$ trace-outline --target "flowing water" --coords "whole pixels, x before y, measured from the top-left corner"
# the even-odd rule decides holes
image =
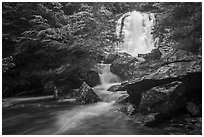
[[[49,101],[50,102],[43,102],[29,103],[19,104],[9,108],[3,109],[2,132],[5,136],[5,134],[11,134],[15,135],[19,134],[40,135],[46,134],[47,135],[57,134],[80,135],[94,134],[99,135],[103,134],[107,135],[122,134],[165,134],[165,132],[158,129],[154,129],[143,127],[131,120],[124,114],[115,110],[120,106],[118,105],[114,105],[111,103],[100,102],[95,104],[87,105],[71,105],[66,103],[62,103]]]
[[[121,81],[117,76],[110,72],[110,64],[99,64],[99,72],[100,76],[101,84],[93,88],[95,93],[104,101],[93,104],[85,105],[71,105],[67,102],[56,102],[52,101],[46,102],[28,103],[26,104],[24,103],[16,105],[3,109],[3,134],[143,134],[142,131],[144,130],[150,130],[148,129],[140,129],[136,123],[130,121],[128,117],[124,114],[116,110],[122,106],[116,103],[128,97],[128,93],[118,92],[114,93],[106,90],[112,85],[117,84]],[[143,132],[146,134],[147,132]]]
[[[155,23],[155,19],[154,14],[148,13],[142,13],[137,11],[133,11],[125,14],[118,20],[118,24],[116,30],[116,31],[118,38],[123,40],[123,42],[118,45],[120,47],[118,47],[121,52],[126,52],[135,57],[139,54],[144,54],[148,53],[157,46],[157,39],[154,39],[152,33],[153,28]]]
[[[103,102],[99,102],[94,104],[86,105],[77,105],[71,104],[67,102],[45,101],[40,102],[26,103],[17,104],[11,107],[3,108],[2,113],[2,135],[24,135],[22,134],[30,135],[50,135],[54,134],[63,135],[147,135],[164,134],[162,135],[171,134],[200,134],[202,130],[202,121],[198,126],[196,122],[195,124],[195,119],[191,119],[192,123],[188,124],[182,122],[182,118],[178,118],[178,122],[171,123],[171,122],[165,124],[159,127],[150,128],[143,126],[138,122],[132,119],[125,114],[116,110],[121,107],[120,104],[109,103]]]
[[[94,87],[93,89],[96,94],[97,95],[105,102],[119,102],[128,97],[129,95],[125,92],[117,91],[119,92],[113,92],[115,93],[108,91],[107,91],[109,87],[110,87],[114,85],[120,84],[121,81],[119,77],[111,72],[110,69],[110,64],[99,64],[99,72],[100,80],[101,84]]]
[[[185,134],[185,131],[181,130],[181,128],[177,129],[173,128],[175,131],[169,131],[165,129],[168,125],[166,127],[158,128],[149,128],[141,125],[141,123],[131,118],[122,112],[117,110],[123,106],[123,104],[117,103],[129,96],[127,93],[122,91],[114,93],[106,90],[108,87],[121,81],[117,76],[110,72],[110,64],[100,64],[101,72],[100,71],[101,84],[93,88],[95,93],[104,101],[86,105],[77,105],[68,101],[59,102],[52,100],[42,101],[44,100],[37,101],[38,99],[36,96],[36,101],[27,103],[20,101],[26,99],[17,99],[20,103],[13,105],[9,107],[3,108],[2,113],[2,135],[16,135],[20,134],[35,135],[95,135],[144,135],[151,134],[149,135],[160,134],[175,134],[179,132],[179,134]]]
[[[110,64],[99,64],[100,76],[101,84],[93,88],[95,93],[104,101],[93,104],[87,105],[71,105],[67,102],[43,102],[31,103],[23,104],[23,103],[10,107],[3,109],[3,134],[134,134],[128,127],[129,124],[127,120],[123,119],[124,115],[116,111],[121,105],[115,104],[128,97],[128,93],[118,92],[114,93],[106,90],[112,85],[117,84],[121,81],[117,76],[110,72]]]
[[[99,97],[103,102],[85,105],[76,105],[67,101],[58,102],[56,101],[38,101],[30,103],[20,103],[9,107],[3,108],[2,113],[2,134],[28,134],[32,135],[35,134],[39,135],[46,134],[62,134],[77,135],[83,134],[93,135],[91,134],[100,135],[127,135],[158,134],[172,134],[162,128],[150,128],[141,126],[141,124],[127,116],[127,115],[117,110],[123,106],[119,102],[123,100],[129,96],[126,91],[111,92],[106,90],[111,86],[119,83],[122,81],[116,75],[110,72],[110,64],[99,64],[99,72],[101,84],[93,88],[94,91]],[[138,12],[133,12],[124,15],[119,21],[123,25],[119,25],[118,33],[124,35],[124,41],[123,45],[122,50],[135,56],[140,53],[145,53],[149,52],[154,48],[155,42],[152,37],[151,33],[154,20],[154,16],[151,16],[147,14],[142,14]]]

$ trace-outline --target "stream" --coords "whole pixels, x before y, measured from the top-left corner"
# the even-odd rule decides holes
[[[130,96],[126,91],[112,92],[107,89],[114,84],[118,84],[122,82],[119,77],[114,74],[110,71],[110,64],[105,64],[101,63],[99,66],[99,70],[100,84],[93,87],[93,92],[100,98],[101,102],[83,105],[77,105],[69,101],[63,101],[59,102],[51,99],[47,100],[41,100],[33,98],[34,102],[21,102],[29,99],[30,98],[15,100],[19,103],[11,105],[8,105],[2,109],[2,134],[5,135],[74,135],[149,135],[160,134],[164,135],[171,134],[199,134],[202,127],[202,121],[201,117],[197,119],[192,119],[188,117],[181,118],[176,119],[173,123],[168,123],[168,121],[161,126],[152,128],[144,126],[142,124],[120,111],[117,110],[122,107],[121,101]],[[144,14],[135,11],[126,15],[126,14],[119,19],[117,30],[118,37],[124,34],[124,43],[118,45],[118,51],[127,53],[135,57],[139,54],[144,54],[148,53],[157,46],[152,34],[151,34],[155,19],[153,14]]]
[[[166,134],[165,131],[158,129],[154,129],[140,126],[138,123],[136,123],[123,113],[115,110],[121,106],[111,103],[99,102],[94,104],[86,105],[79,105],[67,104],[67,102],[45,101],[40,102],[26,103],[22,103],[12,106],[3,109],[3,113],[2,130],[3,135],[12,135],[27,134],[31,135],[54,134],[85,135],[91,135],[95,134],[100,135],[118,135],[131,134],[129,135],[138,134]]]
[[[119,103],[130,95],[125,91],[121,91],[113,92],[107,90],[111,85],[118,84],[121,80],[117,76],[110,72],[110,64],[99,64],[101,69],[101,73],[99,74],[101,83],[93,88],[93,92],[101,99],[101,102],[83,105],[77,105],[73,100],[67,99],[60,101],[53,100],[52,96],[38,97],[5,99],[3,102],[2,119],[2,131],[3,135],[25,135],[23,134],[32,135],[91,135],[134,135],[175,134],[200,134],[202,120],[201,118],[195,119],[186,119],[190,122],[185,122],[185,120],[180,121],[180,117],[172,123],[167,122],[159,127],[150,128],[142,125],[140,122],[119,110],[124,107],[124,103]]]
[[[101,83],[93,88],[93,92],[103,101],[95,103],[83,105],[77,105],[73,100],[69,99],[60,101],[56,101],[52,99],[52,96],[38,97],[5,99],[3,102],[2,119],[2,135],[25,135],[23,134],[31,135],[82,135],[134,135],[175,134],[200,134],[201,126],[202,119],[187,119],[191,122],[179,121],[181,119],[179,118],[172,123],[167,122],[159,127],[150,128],[142,125],[140,122],[119,110],[125,104],[119,103],[130,95],[123,91],[113,92],[106,90],[112,85],[117,84],[121,81],[117,76],[110,72],[110,64],[99,64],[101,70],[100,77]],[[188,131],[194,131],[191,133]]]
[[[200,134],[202,129],[202,122],[194,122],[197,120],[194,118],[189,118],[190,123],[182,122],[184,118],[178,118],[176,122],[171,123],[167,121],[163,124],[158,127],[149,128],[149,127],[143,126],[139,123],[125,114],[117,110],[122,104],[107,103],[103,102],[99,102],[94,104],[82,105],[76,105],[72,103],[66,102],[59,102],[50,100],[48,101],[41,101],[26,103],[21,103],[11,106],[3,108],[2,113],[2,134],[5,135],[156,135],[154,134],[161,135],[171,135]],[[198,120],[202,120],[199,117]]]

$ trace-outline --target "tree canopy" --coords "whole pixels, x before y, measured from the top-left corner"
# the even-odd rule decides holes
[[[160,38],[160,45],[167,46],[171,46],[175,48],[181,48],[197,54],[201,53],[202,33],[202,3],[187,3],[183,2],[179,3],[137,3],[125,2],[121,3],[117,2],[109,2],[111,3],[101,2],[94,3],[88,2],[84,2],[80,3],[76,2],[48,2],[2,2],[2,53],[3,75],[3,96],[11,96],[23,90],[30,90],[39,88],[43,88],[42,77],[65,64],[78,65],[86,67],[92,67],[94,63],[100,62],[107,52],[108,53],[114,50],[116,40],[115,31],[117,21],[124,13],[136,10],[156,13],[157,19],[157,23],[154,30],[154,36]]]

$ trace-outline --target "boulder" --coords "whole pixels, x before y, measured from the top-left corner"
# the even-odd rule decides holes
[[[181,108],[184,107],[185,103],[185,87],[183,83],[178,81],[176,81],[169,84],[167,84],[160,86],[154,87],[151,89],[147,91],[142,93],[139,108],[140,112],[144,114],[153,113],[159,113],[168,114],[172,112],[176,111]]]
[[[126,53],[121,53],[113,60],[115,61],[112,61],[110,68],[111,72],[115,74],[121,78],[124,79],[128,79],[132,78],[131,75],[132,75],[132,71],[133,71],[135,67],[138,62],[138,59]]]
[[[187,110],[188,110],[189,113],[193,116],[201,116],[201,113],[199,109],[194,103],[190,102],[186,102],[186,106],[185,104]]]
[[[142,125],[145,126],[150,127],[154,127],[161,123],[169,118],[169,116],[161,113],[152,113],[145,115],[144,117],[143,115],[142,121]]]
[[[156,60],[147,60],[144,62],[138,62],[138,60],[130,56],[123,57],[115,60],[116,61],[113,61],[110,68],[111,68],[111,72],[112,72],[120,77],[125,79],[138,78],[145,76],[150,75],[158,70],[161,71],[163,70],[164,71],[166,70],[166,66],[168,68],[176,69],[177,66],[178,70],[179,71],[174,70],[179,73],[182,72],[186,73],[189,72],[197,72],[197,71],[201,72],[201,58],[200,58],[196,55],[185,51],[179,50],[173,50],[166,54],[161,58]]]
[[[115,60],[120,57],[119,56],[117,53],[112,53],[108,55],[107,56],[104,60],[103,63],[106,64],[110,64]]]
[[[119,59],[120,61],[122,59],[133,58],[131,55],[125,52],[120,52],[118,53],[111,53],[108,55],[107,56],[104,61],[103,63],[106,64],[110,64],[114,61]]]
[[[129,116],[129,117],[133,119],[134,122],[143,125],[141,126],[153,127],[157,126],[163,122],[169,119],[170,118],[169,115],[167,115],[160,113],[152,113],[145,115],[140,113],[136,113],[136,114]]]
[[[153,49],[150,53],[144,54],[138,54],[138,57],[142,57],[143,58],[147,61],[156,60],[160,59],[162,54],[159,49]]]
[[[161,59],[161,52],[157,49],[155,49],[151,52],[153,53],[145,54],[141,54],[137,55],[140,57],[134,57],[130,55],[119,56],[118,58],[113,61],[112,60],[111,67],[111,72],[112,72],[120,77],[124,79],[129,79],[137,77],[140,77],[149,74],[151,74],[152,71],[156,69],[163,63]],[[142,59],[142,62],[140,58],[144,58],[145,60]]]
[[[76,94],[76,101],[81,104],[95,103],[99,101],[100,100],[97,95],[96,95],[91,87],[89,87],[89,85],[85,82],[84,81]]]
[[[135,104],[136,106],[139,105],[140,101],[141,93],[142,93],[154,87],[159,86],[170,83],[174,81],[181,81],[185,85],[186,89],[187,100],[191,100],[192,98],[196,98],[196,100],[202,100],[202,71],[201,67],[202,65],[202,61],[200,58],[193,54],[184,51],[178,50],[174,50],[167,54],[159,60],[144,62],[137,64],[133,65],[135,70],[131,69],[131,72],[128,68],[126,71],[128,73],[132,73],[131,77],[133,77],[129,80],[124,82],[119,86],[114,88],[114,90],[123,91],[127,91],[130,96],[129,97],[129,102]],[[118,72],[125,71],[124,67],[122,68],[118,67],[117,70]]]
[[[117,110],[120,111],[128,115],[133,115],[137,113],[138,111],[138,110],[134,108],[134,105],[127,103],[125,104]]]
[[[121,78],[125,80],[131,79],[133,78],[137,78],[150,74],[155,70],[161,66],[162,65],[162,61],[154,60],[142,62],[140,62],[135,58],[131,57],[127,57],[127,59],[123,58],[118,59],[113,62],[110,67],[111,72],[112,72]]]
[[[112,86],[107,89],[109,91],[116,92],[116,90],[122,85],[114,85]]]
[[[66,65],[68,64],[65,65],[61,67],[56,70],[57,77],[59,80],[60,82],[60,78],[62,80],[69,78],[70,80],[77,81],[81,84],[84,81],[90,85],[91,87],[94,86],[98,85],[100,81],[100,80],[98,72],[95,71],[90,69],[84,68],[78,66],[72,65]]]
[[[84,68],[77,66],[67,64],[55,70],[55,77],[54,79],[56,87],[64,87],[62,88],[61,88],[63,93],[68,95],[71,89],[75,89],[80,88],[80,85],[81,87],[83,81],[84,81],[89,85],[92,87],[99,84],[100,82],[100,80],[98,72],[95,71],[90,69]]]
[[[91,70],[89,70],[81,68],[75,73],[79,76],[78,77],[81,81],[85,81],[89,86],[93,87],[99,84],[100,82],[100,80],[98,72]]]

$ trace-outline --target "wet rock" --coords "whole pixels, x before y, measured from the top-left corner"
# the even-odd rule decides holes
[[[57,73],[57,77],[61,83],[63,80],[70,79],[71,82],[72,80],[74,85],[78,85],[80,85],[76,83],[78,82],[81,86],[81,83],[84,81],[92,87],[93,86],[95,86],[100,83],[100,80],[98,72],[97,72],[93,70],[88,69],[74,66],[67,66],[63,68],[58,68],[62,70],[58,70]]]
[[[112,72],[122,78],[126,80],[128,79],[141,77],[145,75],[150,74],[156,69],[161,66],[162,62],[163,64],[162,60],[147,60],[144,62],[139,61],[139,59],[131,56],[124,56],[126,57],[122,57],[115,60],[111,63],[111,68],[110,66],[111,72]]]
[[[107,89],[109,91],[116,92],[117,90],[121,85],[115,85],[111,86],[111,87]]]
[[[139,108],[140,112],[144,114],[153,113],[158,113],[168,114],[181,108],[185,105],[185,87],[183,83],[178,81],[176,81],[169,84],[167,84],[160,86],[155,87],[143,93],[142,94],[140,103]]]
[[[128,115],[133,115],[139,111],[135,108],[134,109],[134,105],[128,103],[124,105],[117,110],[120,111]]]
[[[157,126],[159,124],[165,120],[167,120],[169,118],[168,115],[167,115],[160,113],[151,113],[149,114],[144,116],[142,122],[142,123],[144,126],[153,127]]]
[[[78,75],[80,79],[84,81],[89,85],[92,87],[93,87],[99,84],[100,82],[100,80],[98,72],[91,70],[81,69],[83,70],[79,71],[79,75]]]
[[[186,88],[186,94],[187,100],[191,100],[192,98],[196,98],[196,100],[202,100],[202,68],[201,70],[202,63],[201,59],[195,55],[184,51],[178,50],[173,50],[167,54],[159,60],[150,61],[139,63],[138,62],[132,63],[132,68],[126,69],[127,75],[131,75],[131,79],[127,81],[122,83],[121,86],[115,87],[114,86],[114,90],[126,90],[130,96],[129,97],[129,101],[137,106],[140,102],[141,97],[141,93],[142,93],[154,87],[159,86],[170,83],[174,81],[182,81]],[[118,72],[125,71],[126,67],[122,67],[122,68],[118,66],[117,69]],[[112,66],[113,68],[115,64],[113,64]],[[117,72],[113,73],[117,74]]]
[[[100,100],[97,95],[96,95],[91,87],[89,87],[89,85],[85,82],[84,81],[76,94],[77,98],[76,96],[76,101],[81,104],[95,103],[99,101]]]
[[[194,61],[202,58],[200,58],[200,57],[192,53],[182,50],[175,49],[165,55],[163,58],[164,62],[176,62],[180,61],[178,62],[184,61],[188,62],[189,61]]]
[[[185,104],[186,108],[191,115],[196,116],[200,116],[201,114],[200,110],[199,109],[194,103],[190,102],[186,102],[186,106]]]
[[[137,113],[133,115],[128,116],[131,117],[134,122],[139,124],[144,125],[143,119],[144,117],[145,116],[140,113]]]
[[[105,59],[103,63],[106,64],[110,64],[115,60],[118,58],[120,58],[120,55],[116,53],[112,53],[108,55]]]
[[[111,72],[112,72],[118,76],[123,79],[127,79],[132,78],[132,72],[135,68],[136,64],[138,63],[138,59],[126,53],[120,53],[120,56],[116,56],[118,57],[113,61],[112,62],[110,68]]]
[[[198,135],[202,134],[202,119],[201,121],[199,120],[203,118],[199,118],[201,117],[193,118],[189,117],[185,118],[181,117],[177,117],[177,118],[174,119],[176,120],[169,122],[171,123],[167,122],[164,122],[166,123],[162,126],[168,127],[164,129],[169,131],[167,132],[169,132],[173,134],[179,134],[184,133],[182,134]]]
[[[145,61],[157,60],[160,59],[162,54],[159,49],[153,49],[150,53],[144,54],[138,54],[138,57],[141,57],[145,59]]]
[[[129,54],[125,52],[121,53],[123,52],[120,53],[112,53],[107,56],[103,63],[106,64],[110,64],[114,61],[118,61],[121,60],[125,61],[125,59],[131,59],[129,58],[134,59],[134,57],[133,57]]]
[[[166,77],[171,77],[175,74],[181,73],[180,75],[188,73],[197,72],[201,72],[201,58],[200,58],[196,55],[180,50],[173,50],[164,56],[160,59],[156,60],[151,60],[143,62],[138,62],[138,60],[130,56],[125,56],[127,57],[120,58],[112,62],[111,69],[112,72],[122,78],[128,79],[131,78],[139,78],[145,76],[152,75],[150,74],[154,73],[154,75],[163,73],[167,72]],[[171,69],[172,73],[174,74],[169,74]]]
[[[68,93],[72,90],[70,89],[75,89],[80,88],[81,85],[84,80],[88,85],[92,86],[91,87],[96,85],[100,83],[100,80],[98,72],[96,72],[96,71],[84,68],[72,65],[65,65],[61,67],[57,69],[56,68],[56,73],[54,82],[56,86],[61,88],[63,93],[66,94],[70,94]]]

